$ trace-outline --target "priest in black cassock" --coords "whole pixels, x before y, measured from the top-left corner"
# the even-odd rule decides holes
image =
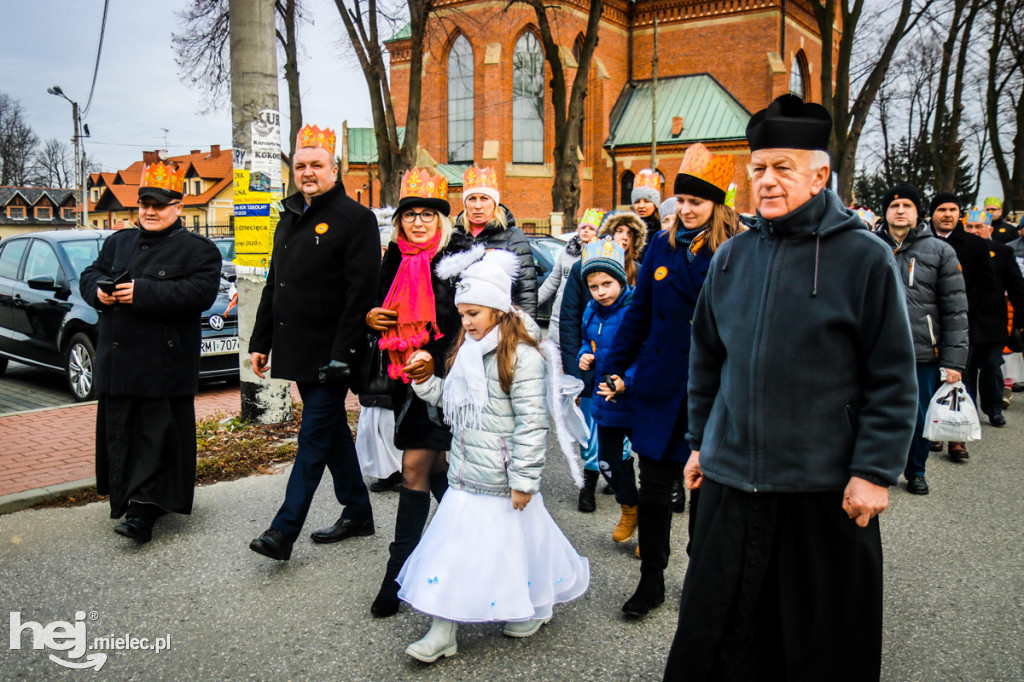
[[[752,117],[746,131],[751,150],[752,193],[757,212],[748,229],[725,243],[715,253],[693,317],[688,388],[688,439],[692,452],[684,471],[688,487],[700,489],[677,630],[664,677],[671,680],[878,680],[881,666],[882,548],[877,516],[888,505],[888,488],[898,482],[914,430],[917,405],[915,358],[902,287],[891,251],[828,189],[831,118],[823,107],[786,94]]]
[[[106,238],[96,261],[82,272],[80,283],[81,296],[100,312],[95,372],[98,400],[96,443],[97,492],[110,495],[111,518],[127,517],[114,528],[117,533],[141,543],[150,541],[155,520],[167,512],[189,514],[192,508],[196,462],[194,398],[198,387],[202,313],[217,299],[222,257],[213,242],[186,229],[181,220],[184,168],[176,169],[161,162],[145,166],[139,190],[139,228],[121,230]]]

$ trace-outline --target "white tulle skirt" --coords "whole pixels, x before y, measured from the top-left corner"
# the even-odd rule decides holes
[[[356,449],[361,471],[364,476],[383,479],[402,469],[402,452],[394,446],[395,421],[394,412],[390,408],[372,407],[361,407],[356,434]]]
[[[432,616],[463,622],[514,621],[551,617],[553,605],[576,599],[585,593],[589,584],[589,565],[587,559],[579,556],[546,510],[541,494],[534,495],[524,511],[514,510],[510,498],[449,489],[416,549],[406,562],[397,578],[401,586],[399,597],[417,610]]]

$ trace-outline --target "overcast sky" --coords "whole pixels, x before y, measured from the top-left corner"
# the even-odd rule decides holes
[[[165,148],[173,155],[216,144],[231,146],[230,116],[227,106],[203,115],[203,97],[179,80],[171,43],[171,32],[180,29],[174,13],[187,7],[189,0],[111,0],[98,78],[91,108],[85,119],[93,136],[85,141],[87,151],[106,171],[118,170],[141,158],[142,151]],[[46,91],[55,84],[84,107],[88,99],[102,17],[104,0],[4,0],[4,33],[0,45],[0,91],[20,101],[29,124],[42,142],[53,137],[69,141],[72,134],[71,105]],[[303,0],[314,23],[304,22],[299,29],[301,85],[305,120],[339,130],[344,119],[353,127],[372,125],[366,85],[354,59],[333,0]],[[1002,193],[991,169],[982,181],[980,197]],[[279,108],[284,118],[282,130],[287,131],[287,103],[282,80]]]
[[[228,107],[202,115],[202,97],[179,80],[170,35],[179,28],[174,12],[188,6],[188,0],[111,0],[94,99],[85,121],[93,136],[85,141],[87,152],[107,170],[118,170],[141,158],[142,151],[164,148],[165,129],[168,152],[178,154],[215,144],[230,147],[231,127]],[[104,4],[103,0],[34,0],[30,2],[4,2],[5,35],[0,42],[0,90],[20,102],[28,122],[41,141],[51,138],[70,140],[73,133],[71,104],[46,92],[55,84],[84,108],[88,99]],[[305,120],[339,129],[344,119],[352,126],[372,126],[365,82],[346,46],[347,39],[333,0],[305,0],[316,23],[300,25],[300,66]],[[287,118],[286,92],[282,81],[279,107]],[[288,131],[286,119],[281,128]]]

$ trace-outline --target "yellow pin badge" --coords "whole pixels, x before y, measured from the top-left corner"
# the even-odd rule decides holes
[[[324,222],[316,225],[314,229],[315,229],[316,234],[321,235],[327,232],[330,226]]]
[[[654,276],[654,280],[660,281],[666,278],[668,274],[668,268],[665,266],[661,266],[656,269]]]

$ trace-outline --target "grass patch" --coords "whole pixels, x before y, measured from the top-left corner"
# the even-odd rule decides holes
[[[203,485],[232,480],[255,474],[272,473],[281,466],[293,460],[297,450],[296,438],[301,421],[302,403],[293,403],[293,420],[279,424],[267,425],[243,422],[239,417],[217,413],[198,421],[196,425],[197,451],[196,484]],[[32,508],[77,506],[107,499],[105,495],[99,495],[94,486],[78,492],[42,502]],[[354,433],[359,411],[347,411],[348,422]]]

